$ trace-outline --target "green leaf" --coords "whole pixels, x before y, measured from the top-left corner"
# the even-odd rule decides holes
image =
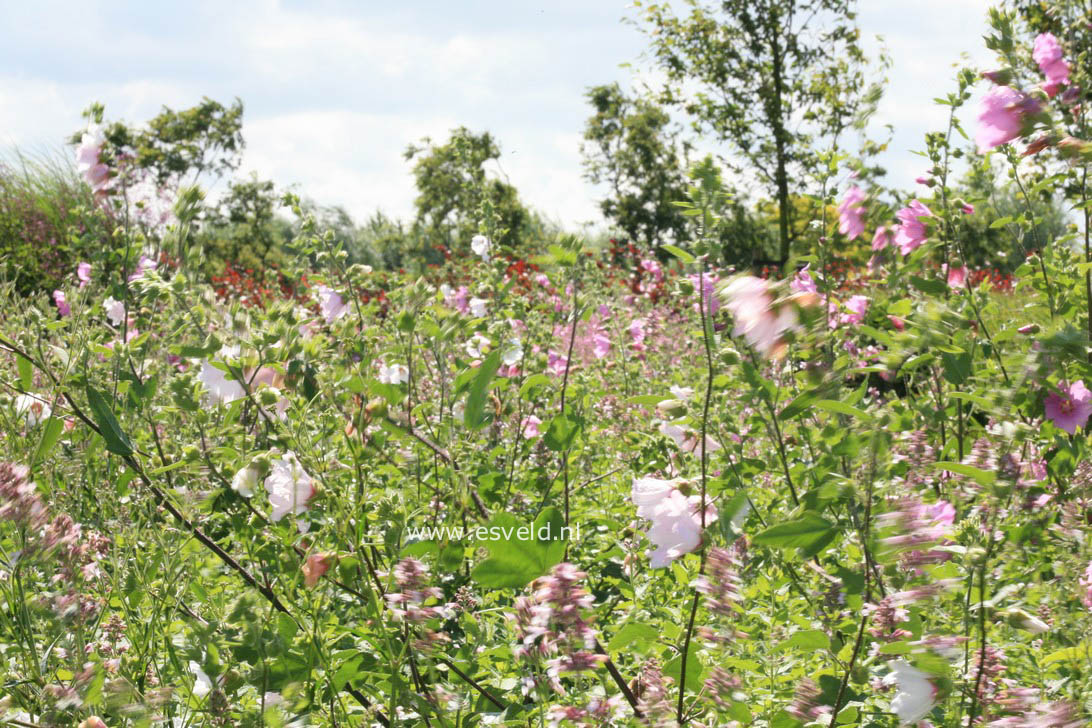
[[[646,652],[658,639],[660,634],[658,630],[647,624],[635,622],[631,622],[622,626],[619,630],[611,639],[607,646],[607,652],[617,652],[633,645],[636,652]]]
[[[819,630],[804,630],[795,633],[785,640],[778,644],[775,649],[780,650],[796,647],[804,650],[811,651],[830,648],[830,640],[826,633]]]
[[[1051,653],[1042,659],[1043,665],[1049,665],[1056,662],[1071,661],[1080,661],[1092,659],[1092,642],[1086,642],[1072,647],[1062,649]]]
[[[673,255],[684,263],[691,263],[696,259],[690,254],[684,250],[676,246],[667,244],[661,246],[661,249]]]
[[[913,286],[926,294],[943,296],[947,288],[945,282],[937,279],[925,279],[918,276],[910,276],[910,281]]]
[[[483,362],[479,365],[477,374],[471,382],[464,414],[464,424],[471,430],[481,429],[488,421],[485,411],[485,405],[489,385],[500,365],[501,353],[499,349],[489,354]]]
[[[946,470],[971,478],[981,485],[986,486],[992,485],[996,481],[996,476],[995,472],[983,470],[973,466],[957,462],[939,461],[933,464],[935,468]]]
[[[763,545],[780,548],[798,548],[804,556],[815,555],[832,540],[836,532],[834,525],[815,512],[805,511],[802,517],[772,526],[754,536],[753,543],[757,545]]]
[[[800,394],[787,404],[778,415],[778,419],[782,421],[792,419],[805,411],[809,408],[816,402],[818,395],[817,390],[810,390]]]
[[[33,388],[33,366],[30,360],[16,354],[16,361],[21,387],[24,392],[29,391]]]
[[[130,456],[133,452],[132,443],[123,431],[104,395],[88,384],[86,390],[89,406],[92,412],[92,418],[95,422],[105,442],[108,451],[123,457]]]
[[[553,417],[549,423],[542,440],[549,449],[559,452],[568,450],[571,446],[580,429],[580,422],[570,419],[564,414],[558,414]]]
[[[687,655],[686,687],[690,690],[697,691],[701,689],[702,683],[702,666],[696,655],[696,650],[691,648]],[[675,684],[679,684],[681,677],[682,658],[681,653],[664,665],[663,674],[674,679]]]
[[[33,459],[35,464],[45,459],[51,452],[57,443],[63,431],[64,423],[61,418],[50,417],[46,422],[42,438],[37,451]]]
[[[818,400],[813,403],[814,407],[827,411],[853,417],[867,422],[872,420],[872,416],[865,411],[843,402],[836,400]]]
[[[566,536],[563,518],[557,508],[551,506],[543,510],[531,526],[506,513],[498,513],[487,526],[481,528],[484,537],[477,542],[489,549],[490,557],[477,565],[471,572],[472,578],[486,588],[520,588],[546,573],[563,558]]]

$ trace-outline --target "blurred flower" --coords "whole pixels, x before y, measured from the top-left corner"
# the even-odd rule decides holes
[[[961,208],[961,211],[965,214],[969,215],[974,213],[975,209],[973,205],[969,203],[965,203]]]
[[[139,260],[133,273],[128,277],[128,281],[131,282],[143,278],[145,274],[156,269],[158,264],[150,257],[142,255]]]
[[[1040,110],[1037,102],[1022,92],[1006,86],[994,86],[984,97],[978,118],[979,126],[975,139],[979,152],[984,153],[1021,136],[1026,119]]]
[[[309,501],[318,493],[311,478],[304,470],[293,452],[287,451],[284,456],[272,462],[272,470],[264,482],[273,509],[270,516],[272,521],[277,522],[290,513],[301,514],[307,510]]]
[[[893,240],[893,233],[887,226],[881,226],[877,228],[872,241],[871,248],[874,251],[882,250],[892,244]]]
[[[377,380],[386,384],[399,384],[407,382],[409,377],[409,371],[407,366],[399,364],[394,364],[390,365],[381,365]]]
[[[319,580],[329,569],[334,562],[335,556],[334,554],[324,552],[312,554],[307,558],[302,566],[302,571],[304,575],[304,583],[307,588],[312,588],[316,586]]]
[[[949,268],[947,274],[947,282],[950,288],[964,288],[966,284],[968,269],[964,266]]]
[[[1051,33],[1042,33],[1037,36],[1034,42],[1033,58],[1048,81],[1043,88],[1049,97],[1054,98],[1061,85],[1069,84],[1069,64],[1064,60],[1062,49],[1056,37]]]
[[[690,387],[685,387],[674,385],[669,387],[670,393],[676,398],[682,400],[689,400],[694,394],[694,389]]]
[[[849,240],[853,240],[864,232],[865,226],[862,218],[865,208],[861,205],[866,199],[865,192],[855,185],[850,187],[838,208],[840,221],[839,228],[840,233],[846,236]]]
[[[1078,427],[1085,427],[1092,412],[1092,393],[1087,389],[1081,379],[1071,384],[1061,383],[1059,390],[1048,395],[1043,403],[1046,417],[1058,427],[1072,435]]]
[[[521,421],[522,436],[526,439],[532,439],[540,436],[539,426],[542,422],[541,419],[533,415],[528,415]]]
[[[650,567],[655,568],[665,567],[673,560],[696,549],[701,544],[702,530],[700,507],[700,496],[684,496],[673,481],[666,481],[653,478],[643,478],[633,480],[631,500],[637,507],[637,516],[651,521],[652,525],[647,534],[649,540],[656,548],[650,554]],[[716,508],[710,503],[706,503],[706,525],[717,519]]]
[[[513,338],[509,340],[509,346],[504,351],[502,355],[502,364],[508,367],[516,366],[523,358],[524,354],[521,342],[518,338]]]
[[[780,359],[784,354],[786,347],[783,335],[797,327],[796,312],[788,305],[775,308],[769,284],[766,280],[750,276],[738,276],[729,283],[723,291],[735,323],[732,336],[743,336],[747,342],[767,358]]]
[[[78,728],[108,728],[106,723],[100,718],[96,716],[93,716],[88,718],[79,724]]]
[[[43,421],[49,418],[52,414],[52,410],[47,400],[31,394],[21,394],[16,397],[14,401],[16,414],[21,414],[25,416],[25,422],[27,427],[35,427]]]
[[[116,300],[112,297],[108,297],[103,303],[103,308],[107,318],[114,327],[120,326],[125,319],[126,314],[124,303]]]
[[[252,497],[258,485],[261,473],[252,463],[236,472],[231,482],[232,489],[240,495],[248,498]]]
[[[64,317],[71,315],[71,310],[66,300],[65,293],[61,290],[58,289],[53,291],[52,297],[60,315]]]
[[[91,187],[96,196],[100,197],[104,195],[109,183],[109,169],[101,160],[101,154],[105,139],[101,125],[91,122],[82,136],[81,141],[76,150],[77,169]]]
[[[660,425],[660,433],[674,440],[681,450],[688,453],[700,452],[699,436],[697,432],[688,427],[683,427],[665,422]],[[705,453],[710,453],[721,449],[721,445],[715,440],[707,435],[705,439]]]
[[[924,718],[935,705],[937,690],[931,681],[929,675],[902,660],[896,660],[891,663],[892,673],[883,680],[888,684],[895,683],[897,692],[891,702],[891,710],[897,714],[902,725],[917,723]]]
[[[919,247],[926,241],[927,231],[925,224],[919,218],[933,216],[932,212],[922,203],[915,199],[905,208],[898,211],[895,216],[901,221],[895,232],[894,243],[898,245],[902,254],[907,255]]]
[[[476,318],[484,318],[487,314],[487,307],[488,301],[485,299],[474,297],[469,300],[469,309],[472,316]]]
[[[795,292],[805,292],[818,293],[817,285],[810,273],[809,269],[810,263],[796,272],[790,284],[791,290]]]
[[[245,397],[245,391],[242,385],[233,379],[228,379],[224,371],[216,367],[210,361],[202,361],[199,379],[206,392],[206,401],[215,404],[224,404]]]
[[[81,288],[85,287],[90,281],[91,264],[87,262],[78,263],[76,271],[80,289]]]
[[[471,245],[473,252],[481,258],[483,262],[489,263],[490,258],[490,253],[492,245],[489,239],[483,235],[477,235],[472,238]]]
[[[465,349],[468,355],[473,359],[481,359],[489,353],[491,346],[491,340],[480,333],[475,333],[471,339],[465,345]]]
[[[326,286],[318,286],[318,290],[320,308],[327,324],[331,324],[348,312],[348,306],[337,292]]]
[[[1083,575],[1079,580],[1080,585],[1085,588],[1085,592],[1082,596],[1082,602],[1092,611],[1092,561],[1090,561]]]

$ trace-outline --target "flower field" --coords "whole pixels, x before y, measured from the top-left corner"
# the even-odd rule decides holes
[[[1087,428],[1092,411],[1092,255],[1089,248],[1087,58],[1046,32],[1021,46],[997,14],[998,72],[959,72],[947,131],[929,135],[917,193],[889,208],[835,150],[824,154],[806,236],[783,265],[725,265],[716,246],[729,188],[710,160],[692,167],[681,208],[699,232],[689,241],[652,247],[562,234],[521,247],[504,243],[483,203],[481,230],[438,262],[410,271],[358,263],[295,197],[285,201],[299,224],[277,266],[228,265],[206,278],[198,252],[199,192],[186,186],[167,196],[94,118],[73,144],[83,197],[80,235],[99,235],[86,258],[56,273],[56,289],[0,288],[0,724],[19,726],[763,726],[962,726],[1078,728],[1092,721],[1092,472]],[[1030,190],[1025,209],[995,229],[1037,230],[1036,194],[1061,189],[1074,223],[1003,269],[970,259],[963,240],[988,199],[956,192],[950,175],[961,130],[956,115],[976,83],[985,94],[967,136]]]

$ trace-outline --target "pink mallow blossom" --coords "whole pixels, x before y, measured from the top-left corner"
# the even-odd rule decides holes
[[[1042,33],[1037,36],[1034,42],[1033,58],[1048,81],[1042,88],[1051,99],[1056,95],[1061,85],[1069,85],[1069,79],[1070,67],[1063,57],[1062,49],[1056,37],[1050,33]]]
[[[525,439],[532,439],[540,436],[539,424],[543,423],[541,419],[533,415],[529,415],[522,419],[521,426],[522,434]]]
[[[953,267],[947,270],[947,282],[950,288],[964,288],[966,285],[968,270],[964,265],[959,267]]]
[[[874,251],[881,251],[893,243],[893,232],[886,226],[879,226],[873,237],[871,248]]]
[[[320,308],[327,324],[331,324],[348,312],[348,306],[337,292],[326,286],[319,286],[318,291]]]
[[[76,272],[78,281],[81,289],[87,285],[90,281],[91,264],[87,262],[80,262],[77,266]]]
[[[71,315],[71,309],[62,290],[53,290],[52,297],[60,315],[64,317]]]
[[[1079,581],[1080,585],[1084,588],[1084,593],[1082,596],[1082,602],[1092,611],[1092,561],[1090,561],[1082,577]]]
[[[854,240],[864,232],[865,227],[863,217],[865,209],[862,205],[866,198],[865,192],[855,185],[850,187],[838,208],[840,222],[838,231],[850,240]]]
[[[290,450],[282,457],[272,462],[272,469],[264,482],[272,510],[270,516],[272,521],[277,522],[290,513],[299,515],[307,510],[309,502],[316,494],[317,490],[310,475],[305,471],[294,454]]]
[[[1027,117],[1039,112],[1039,106],[1037,102],[1022,92],[1007,86],[995,86],[984,96],[978,118],[979,126],[975,138],[979,153],[985,153],[1001,145],[1019,138],[1022,134]]]
[[[906,207],[897,212],[896,216],[900,223],[896,229],[894,241],[903,255],[908,255],[919,247],[926,241],[928,232],[926,226],[920,218],[933,216],[931,210],[922,203],[915,199]]]
[[[642,478],[633,480],[631,499],[637,507],[637,517],[650,520],[652,525],[647,534],[649,541],[656,547],[650,554],[650,567],[655,568],[666,567],[670,562],[683,555],[693,551],[701,544],[702,534],[701,496],[686,496],[679,490],[675,481],[668,481],[651,478]],[[706,527],[718,517],[715,508],[710,502],[706,507],[704,520]]]
[[[1092,412],[1092,393],[1087,389],[1082,379],[1070,384],[1062,383],[1059,390],[1048,395],[1043,403],[1046,416],[1056,426],[1072,435],[1078,427],[1085,427]]]
[[[105,140],[101,125],[92,122],[81,137],[81,141],[76,150],[77,169],[91,187],[97,198],[103,196],[106,192],[109,182],[109,167],[101,161],[100,157]]]
[[[775,307],[769,284],[766,280],[750,276],[740,276],[731,281],[723,292],[735,323],[732,336],[743,336],[749,344],[767,358],[780,359],[786,350],[784,335],[798,326],[795,310],[789,305]]]

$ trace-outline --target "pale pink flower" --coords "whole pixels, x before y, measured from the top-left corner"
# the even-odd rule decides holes
[[[993,86],[984,98],[978,118],[979,126],[975,139],[979,153],[985,153],[1001,145],[1012,141],[1021,136],[1027,117],[1039,111],[1038,103],[1022,92],[1006,86]]]
[[[80,262],[77,266],[76,270],[77,278],[79,282],[79,287],[82,288],[86,286],[90,281],[91,264],[87,262]]]
[[[1070,67],[1063,57],[1063,51],[1056,37],[1050,33],[1042,33],[1037,36],[1034,43],[1033,58],[1048,81],[1043,88],[1049,97],[1053,98],[1061,86],[1069,83]]]
[[[264,482],[272,509],[270,516],[272,521],[277,522],[290,513],[299,515],[307,510],[309,501],[316,495],[317,491],[309,474],[305,472],[294,453],[287,451],[284,456],[272,462],[272,469]]]
[[[126,315],[124,303],[120,301],[116,300],[112,297],[108,297],[103,303],[103,308],[107,318],[114,327],[120,326],[125,319]]]
[[[892,244],[893,238],[893,233],[887,226],[881,226],[877,228],[872,241],[871,248],[874,251],[880,251]]]
[[[768,281],[751,276],[738,276],[724,290],[728,308],[735,322],[733,336],[743,336],[749,344],[766,357],[778,359],[784,354],[785,346],[784,335],[798,326],[796,316],[791,306],[782,306],[775,309]]]
[[[26,425],[29,429],[35,427],[52,415],[52,410],[47,399],[30,394],[20,394],[15,398],[14,402],[16,413],[24,415]]]
[[[379,373],[377,379],[382,383],[395,385],[407,382],[409,377],[409,371],[407,365],[397,364],[387,365],[381,364]]]
[[[487,314],[488,300],[480,298],[474,297],[469,300],[469,309],[472,316],[476,318],[484,318]]]
[[[139,260],[135,271],[129,276],[128,281],[132,282],[143,278],[145,274],[156,269],[157,268],[157,264],[152,258],[142,255]]]
[[[1085,592],[1082,597],[1082,602],[1092,611],[1092,561],[1090,561],[1083,575],[1078,582],[1085,588]]]
[[[818,293],[817,285],[808,269],[810,264],[798,270],[790,283],[791,290],[795,292],[799,292]]]
[[[865,210],[861,204],[866,200],[865,192],[855,185],[850,187],[838,208],[840,221],[839,228],[840,233],[846,236],[849,240],[853,240],[863,233],[865,228],[862,217]]]
[[[853,295],[844,305],[848,312],[843,314],[840,319],[840,323],[856,326],[864,322],[867,311],[871,300],[867,297],[862,295]]]
[[[245,392],[241,384],[233,379],[229,379],[224,371],[214,366],[208,361],[202,361],[199,379],[206,392],[205,399],[207,403],[216,404],[227,403],[245,397]]]
[[[53,291],[52,297],[60,315],[64,317],[71,315],[71,309],[62,290],[57,289]]]
[[[99,124],[91,123],[81,138],[81,141],[76,150],[77,169],[91,187],[97,197],[104,195],[109,183],[109,168],[102,162],[100,158],[105,139],[102,129]]]
[[[969,203],[962,204],[961,210],[963,213],[969,215],[974,213],[975,209],[973,205]]]
[[[905,322],[900,318],[889,314],[888,318],[896,330],[901,331],[905,330]]]
[[[334,554],[322,552],[311,554],[305,561],[301,568],[304,575],[304,583],[306,588],[314,588],[320,579],[329,569],[333,565],[335,558]]]
[[[650,554],[650,565],[654,568],[666,567],[673,560],[696,549],[701,543],[702,531],[699,496],[685,497],[672,481],[665,481],[652,478],[634,479],[631,498],[637,509],[637,516],[651,521],[652,525],[648,532],[648,539],[656,548]],[[716,519],[716,508],[707,503],[705,520],[707,525]]]
[[[927,228],[920,218],[925,217],[932,217],[933,213],[922,203],[915,199],[906,207],[898,211],[896,215],[900,223],[896,230],[894,241],[903,255],[907,255],[919,247],[927,240]]]
[[[1044,403],[1046,417],[1056,426],[1072,435],[1078,427],[1085,427],[1092,412],[1092,393],[1087,389],[1082,379],[1071,384],[1061,383],[1060,389],[1047,396]]]
[[[705,303],[696,303],[692,306],[696,312],[700,312],[703,306],[705,315],[712,316],[718,312],[720,307],[720,301],[715,294],[715,286],[718,279],[715,274],[705,273],[700,276],[696,275],[689,276],[690,280],[699,291],[699,295],[703,296]]]
[[[647,348],[644,342],[647,335],[645,328],[645,321],[639,318],[632,321],[628,329],[630,335],[633,340],[632,346],[635,351],[643,351]]]
[[[947,281],[950,288],[964,288],[966,285],[968,270],[964,265],[959,267],[952,267],[947,272]]]
[[[700,440],[699,433],[688,427],[683,427],[665,422],[660,425],[660,433],[674,440],[679,449],[687,453],[700,453]],[[710,453],[721,449],[721,445],[707,434],[705,440],[705,452]]]
[[[532,439],[540,436],[539,424],[543,423],[541,419],[533,415],[529,415],[524,417],[521,423],[522,435],[525,439]]]
[[[348,312],[349,307],[338,293],[332,289],[326,286],[318,286],[318,290],[320,308],[325,320],[328,325],[340,318]]]
[[[885,683],[895,685],[897,692],[891,703],[891,710],[897,714],[902,725],[914,724],[923,719],[932,709],[936,703],[937,691],[928,674],[900,659],[890,663],[892,673],[883,679]]]

